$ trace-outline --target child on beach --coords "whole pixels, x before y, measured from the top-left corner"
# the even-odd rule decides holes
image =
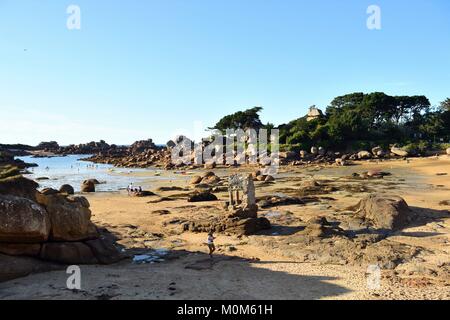
[[[209,253],[209,254],[212,259],[212,255],[213,253],[216,249],[214,243],[215,236],[214,238],[213,233],[212,231],[208,233],[207,244],[210,252]]]

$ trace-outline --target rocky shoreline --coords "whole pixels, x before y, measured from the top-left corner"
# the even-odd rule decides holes
[[[90,205],[87,199],[81,196],[71,196],[65,187],[60,191],[51,189],[37,190],[39,184],[22,176],[21,169],[28,166],[24,163],[7,157],[3,154],[0,164],[0,282],[32,273],[59,269],[72,264],[109,264],[119,261],[121,257],[112,240],[104,231],[100,232],[91,221]]]

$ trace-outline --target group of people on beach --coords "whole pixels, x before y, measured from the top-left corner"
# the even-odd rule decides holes
[[[133,183],[130,183],[130,185],[128,185],[127,189],[128,195],[130,195],[142,192],[143,190],[141,186],[134,186]]]

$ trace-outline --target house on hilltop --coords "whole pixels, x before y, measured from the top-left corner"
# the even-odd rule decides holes
[[[316,119],[321,118],[323,115],[322,111],[314,105],[310,107],[309,106],[309,111],[307,115],[307,121],[310,121]]]

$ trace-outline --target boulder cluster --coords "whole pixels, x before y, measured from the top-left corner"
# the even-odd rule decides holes
[[[297,165],[320,164],[335,164],[339,166],[347,166],[351,161],[376,159],[399,158],[399,157],[403,158],[413,156],[409,152],[394,145],[388,151],[379,146],[374,147],[370,151],[366,150],[362,150],[357,152],[341,153],[343,152],[334,152],[321,147],[312,147],[310,151],[302,150],[297,153],[292,151],[286,152],[280,152],[280,163],[284,165]]]
[[[74,189],[67,185],[62,187],[60,191],[52,189],[37,190],[38,184],[11,171],[6,178],[5,167],[0,165],[0,172],[4,173],[0,181],[0,281],[28,274],[37,270],[43,271],[44,266],[76,264],[107,264],[117,262],[121,257],[113,242],[100,234],[97,228],[91,221],[90,205],[87,199],[83,197],[70,195]],[[11,262],[18,267],[11,268]]]
[[[56,150],[52,150],[56,152],[54,153],[63,154],[95,154],[101,152],[103,152],[109,150],[114,150],[118,148],[116,145],[110,145],[103,140],[102,140],[98,142],[93,141],[88,143],[75,145],[74,144],[64,147],[60,147]]]
[[[98,163],[110,164],[119,167],[127,167],[144,168],[152,166],[157,167],[166,167],[171,161],[171,154],[169,150],[156,146],[151,139],[145,140],[137,141],[129,147],[118,147],[106,149],[94,154],[94,155],[86,160]]]

